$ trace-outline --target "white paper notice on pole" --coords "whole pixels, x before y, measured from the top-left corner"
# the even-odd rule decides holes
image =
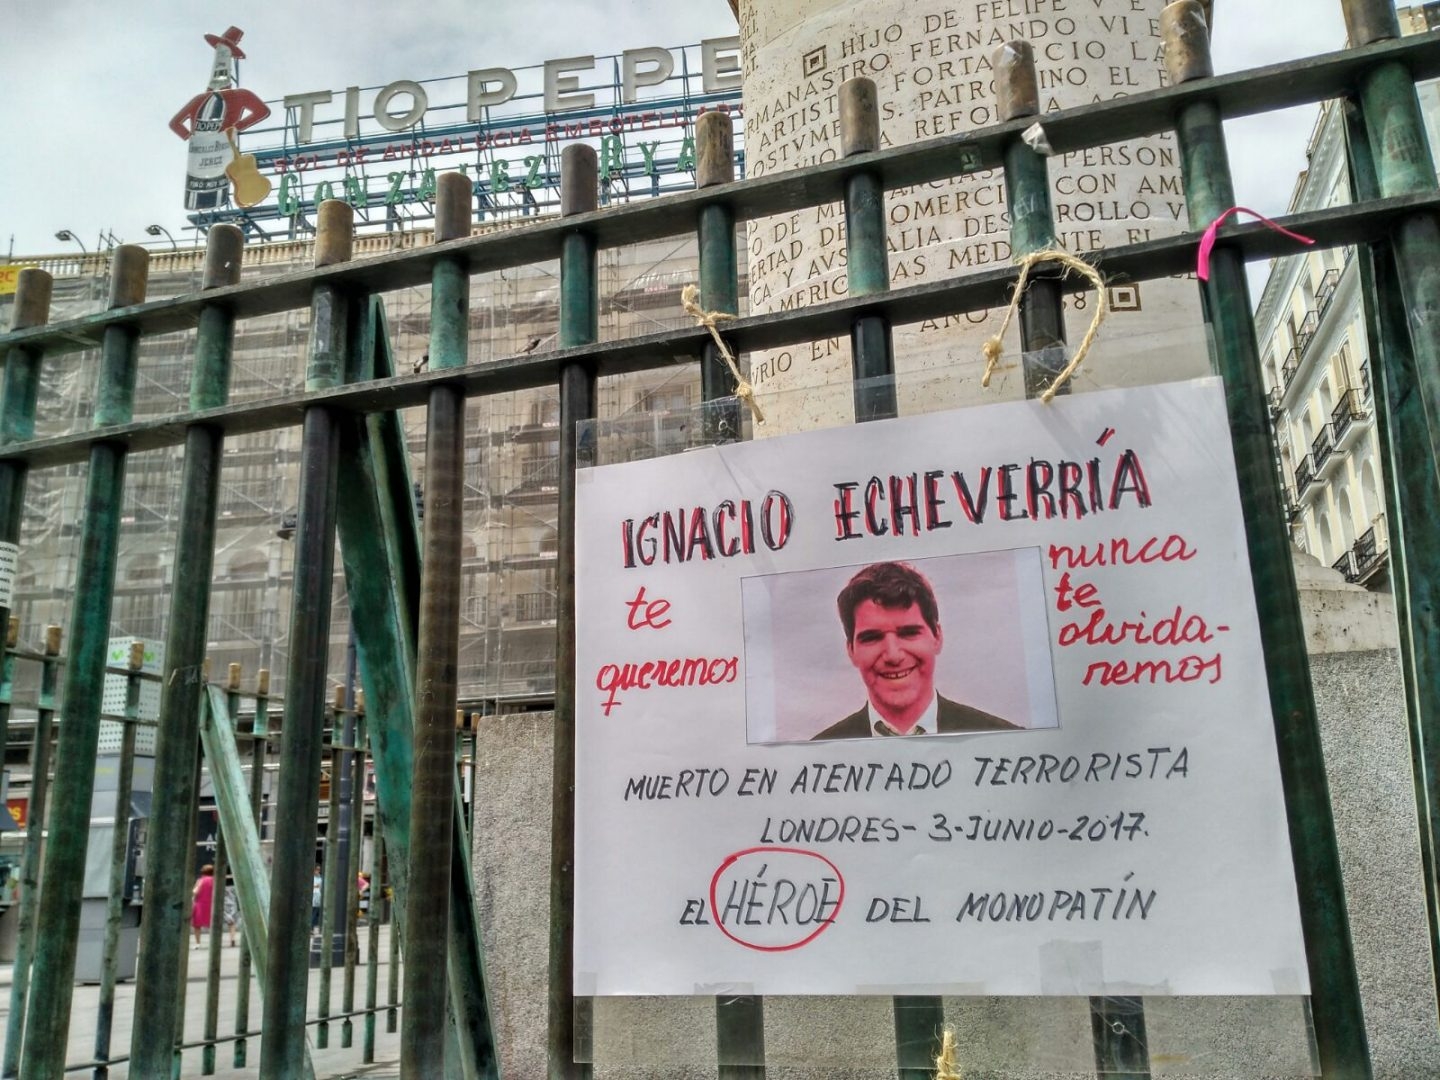
[[[1157,995],[1305,995],[1308,980],[1264,668],[1221,384],[1211,379],[886,421],[714,448],[578,473],[575,987],[578,995],[788,994]]]
[[[14,586],[18,570],[19,546],[13,543],[0,542],[0,607],[8,608],[12,606]]]

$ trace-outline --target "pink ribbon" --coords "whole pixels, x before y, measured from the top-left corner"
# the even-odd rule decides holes
[[[1205,231],[1200,242],[1197,263],[1197,276],[1203,282],[1210,280],[1209,265],[1211,253],[1217,240],[1218,229],[1229,219],[1238,214],[1247,214],[1256,219],[1270,229],[1307,245],[1314,245],[1314,240],[1286,229],[1275,222],[1248,208],[1235,206],[1231,208],[1218,217]]]

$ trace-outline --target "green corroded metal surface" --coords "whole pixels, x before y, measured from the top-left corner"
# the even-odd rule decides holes
[[[1428,450],[1427,421],[1391,244],[1377,241],[1357,253],[1374,389],[1372,400],[1378,443],[1388,454],[1385,491],[1392,582],[1406,690],[1407,715],[1433,972],[1440,985],[1440,885],[1436,878],[1436,839],[1440,829],[1440,730],[1440,637],[1436,637],[1440,610],[1440,503],[1434,496],[1440,485],[1437,463]],[[1356,198],[1376,198],[1379,185],[1358,102],[1345,102],[1350,180]]]
[[[590,1006],[573,995],[574,829],[575,725],[576,714],[575,611],[576,466],[583,456],[576,425],[596,414],[596,374],[583,360],[564,364],[559,373],[559,419],[556,595],[557,599],[557,632],[552,771],[550,897],[547,994],[547,1074],[551,1080],[589,1077],[590,1065],[578,1061],[577,1032],[576,1012]],[[598,291],[595,238],[579,230],[565,234],[561,260],[559,344],[562,348],[592,344],[598,336]],[[596,205],[593,149],[578,146],[567,148],[562,165],[562,204],[569,213],[582,214]]]
[[[28,1001],[20,1072],[29,1080],[58,1080],[63,1073],[78,939],[81,898],[98,739],[127,451],[122,445],[98,443],[91,448],[78,561],[67,638],[70,650],[62,676],[61,712],[48,843],[44,859],[31,992]],[[136,378],[138,334],[132,326],[116,324],[105,330],[93,421],[96,428],[130,421]],[[117,306],[129,291],[144,297],[144,260],[121,269],[118,257],[111,306]]]
[[[34,956],[43,830],[48,799],[50,747],[60,661],[47,644],[47,655],[42,662],[41,685],[31,752],[32,782],[27,811],[26,839],[22,854],[17,934],[3,1062],[0,1066],[0,1074],[7,1078],[18,1076],[24,1033],[31,973]]]
[[[1311,1005],[1321,1065],[1327,1076],[1369,1077],[1370,1066],[1334,825],[1280,485],[1272,463],[1271,437],[1244,263],[1238,252],[1221,241],[1212,253],[1210,281],[1202,286],[1202,301],[1211,336],[1213,368],[1222,376],[1260,627],[1294,862],[1312,987]],[[1200,232],[1236,203],[1218,108],[1202,101],[1180,111],[1176,127],[1191,228]]]
[[[302,424],[299,491],[291,620],[276,815],[292,836],[308,838],[304,843],[277,844],[272,865],[270,917],[269,991],[262,1002],[261,1080],[288,1080],[300,1070],[304,1047],[304,1024],[307,1010],[311,891],[315,855],[308,841],[317,831],[334,554],[340,418],[325,406],[306,408]],[[351,299],[332,287],[316,287],[312,309],[311,343],[306,387],[332,385],[343,377]]]
[[[242,921],[251,944],[254,973],[263,997],[273,991],[268,982],[270,885],[257,826],[252,813],[249,786],[245,776],[226,693],[222,688],[210,685],[202,700],[199,730],[214,791],[222,830],[228,838],[228,850]],[[302,1061],[298,1075],[313,1080],[314,1072],[308,1050],[304,1047],[302,1027]]]
[[[126,862],[128,848],[136,737],[136,723],[140,717],[139,709],[141,684],[136,650],[132,647],[130,671],[126,681],[125,720],[117,769],[116,795],[107,898],[105,933],[102,952],[102,974],[97,1011],[94,1058],[98,1062],[109,1061],[114,1012],[114,1000],[117,972],[117,957],[120,935]]]
[[[197,797],[195,767],[214,555],[223,441],[218,429],[195,423],[186,431],[181,493],[155,755],[152,809],[146,843],[160,851],[182,850],[193,827]],[[166,1080],[172,1073],[173,1048],[152,1033],[176,1027],[183,988],[180,983],[192,882],[185,859],[154,860],[147,873],[131,1041],[130,1075],[147,1080]],[[190,387],[191,409],[222,406],[227,398],[234,332],[234,317],[225,305],[211,303],[201,310]]]
[[[455,804],[456,769],[454,747],[464,499],[465,398],[458,387],[443,385],[432,388],[427,407],[422,567],[415,684],[413,773],[408,861],[411,904],[407,910],[401,1056],[402,1073],[417,1077],[440,1074],[445,1069],[447,980],[435,979],[433,973],[445,968],[449,945],[451,853]],[[459,261],[445,260],[436,266],[432,291],[429,362],[441,370],[462,367],[466,359],[469,279]],[[462,1055],[468,1047],[459,1039]]]
[[[341,424],[341,456],[344,461],[337,504],[337,525],[366,706],[366,730],[374,763],[379,811],[401,923],[408,911],[409,887],[407,859],[411,822],[411,780],[413,769],[415,660],[419,618],[420,541],[404,434],[397,413],[377,412]],[[447,923],[449,984],[454,1010],[449,1045],[474,1062],[475,1076],[498,1076],[467,852],[457,803],[453,816],[449,882],[452,916]],[[355,325],[357,346],[347,365],[354,376],[383,378],[393,374],[383,304],[372,298],[363,322]],[[453,766],[446,775],[454,785]],[[453,719],[447,735],[453,740]]]

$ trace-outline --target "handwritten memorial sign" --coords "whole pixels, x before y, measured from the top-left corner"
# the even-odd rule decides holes
[[[1261,651],[1221,386],[1207,380],[936,414],[732,445],[579,473],[576,920],[577,994],[1306,994],[1308,983]]]

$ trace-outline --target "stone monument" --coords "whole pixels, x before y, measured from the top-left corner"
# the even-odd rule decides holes
[[[840,153],[837,89],[847,79],[864,75],[877,83],[883,147],[942,137],[963,142],[966,133],[997,123],[992,56],[1004,43],[1026,38],[1035,50],[1041,114],[1157,88],[1166,82],[1158,17],[1166,0],[923,0],[902,6],[883,0],[744,0],[740,5],[747,175],[759,176],[834,160]],[[1176,234],[1188,229],[1176,139],[1169,134],[1049,158],[1056,236],[1066,251],[1103,263],[1103,249]],[[888,193],[889,271],[895,289],[1012,262],[1003,174],[991,170]],[[1078,388],[1142,384],[1207,374],[1208,364],[1196,282],[1187,278],[1110,285],[1111,316],[1076,382]],[[998,329],[1001,311],[977,311],[895,328],[894,341],[901,413],[1024,396],[1018,372],[1019,338],[1013,328],[1006,344],[1009,366],[982,391],[981,343]],[[750,312],[757,314],[834,300],[846,293],[843,213],[834,205],[755,221],[748,237]],[[756,433],[771,434],[852,420],[848,340],[833,339],[752,356],[751,378],[774,418]],[[1067,301],[1068,340],[1078,341],[1092,314],[1094,297],[1078,293]]]

